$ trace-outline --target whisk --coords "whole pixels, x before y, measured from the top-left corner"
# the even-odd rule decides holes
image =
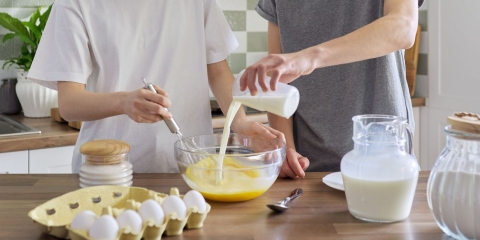
[[[208,154],[207,152],[199,148],[194,142],[187,138],[183,138],[183,136],[178,125],[174,119],[173,117],[170,119],[164,119],[164,121],[171,132],[177,135],[179,139],[181,144],[186,150],[191,151],[199,152],[204,154]],[[147,82],[145,78],[143,78],[143,81],[145,85],[145,89],[147,89],[155,93],[157,93],[157,92],[153,86],[153,84]],[[168,111],[167,107],[165,109]]]

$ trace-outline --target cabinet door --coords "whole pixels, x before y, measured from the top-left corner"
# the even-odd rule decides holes
[[[449,125],[446,118],[456,112],[467,112],[480,113],[480,95],[478,91],[480,87],[480,72],[478,56],[480,55],[480,29],[478,25],[480,18],[478,11],[480,7],[480,1],[473,0],[457,1],[443,1],[433,0],[428,2],[428,88],[427,111],[422,111],[422,131],[421,140],[423,161],[428,162],[428,169],[423,170],[431,169],[446,143],[446,136],[444,132],[444,126]]]
[[[74,146],[66,146],[64,147],[49,148],[45,149],[31,150],[29,152],[29,169],[31,174],[53,174],[72,173],[71,166]]]
[[[9,152],[4,153],[0,153],[0,174],[28,174],[28,152],[26,149],[25,151]]]

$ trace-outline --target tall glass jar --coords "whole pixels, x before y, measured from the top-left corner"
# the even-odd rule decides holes
[[[432,170],[428,181],[427,190],[427,195],[429,207],[439,227],[447,234],[457,239],[480,239],[480,134],[456,130],[452,126],[448,126],[443,130],[446,134],[446,145],[437,160]]]

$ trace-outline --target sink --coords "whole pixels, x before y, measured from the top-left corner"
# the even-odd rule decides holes
[[[13,136],[23,135],[30,134],[39,134],[42,132],[41,131],[21,123],[4,115],[0,114],[0,137]]]

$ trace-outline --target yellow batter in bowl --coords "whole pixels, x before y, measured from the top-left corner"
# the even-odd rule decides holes
[[[216,201],[225,202],[237,202],[250,200],[256,198],[265,192],[271,186],[277,177],[266,178],[262,172],[266,170],[261,168],[257,169],[243,165],[233,158],[231,157],[225,157],[223,160],[223,177],[221,181],[217,181],[217,173],[218,171],[216,163],[212,158],[208,157],[201,160],[195,164],[190,165],[185,172],[185,179],[190,187],[202,193],[205,198]]]

